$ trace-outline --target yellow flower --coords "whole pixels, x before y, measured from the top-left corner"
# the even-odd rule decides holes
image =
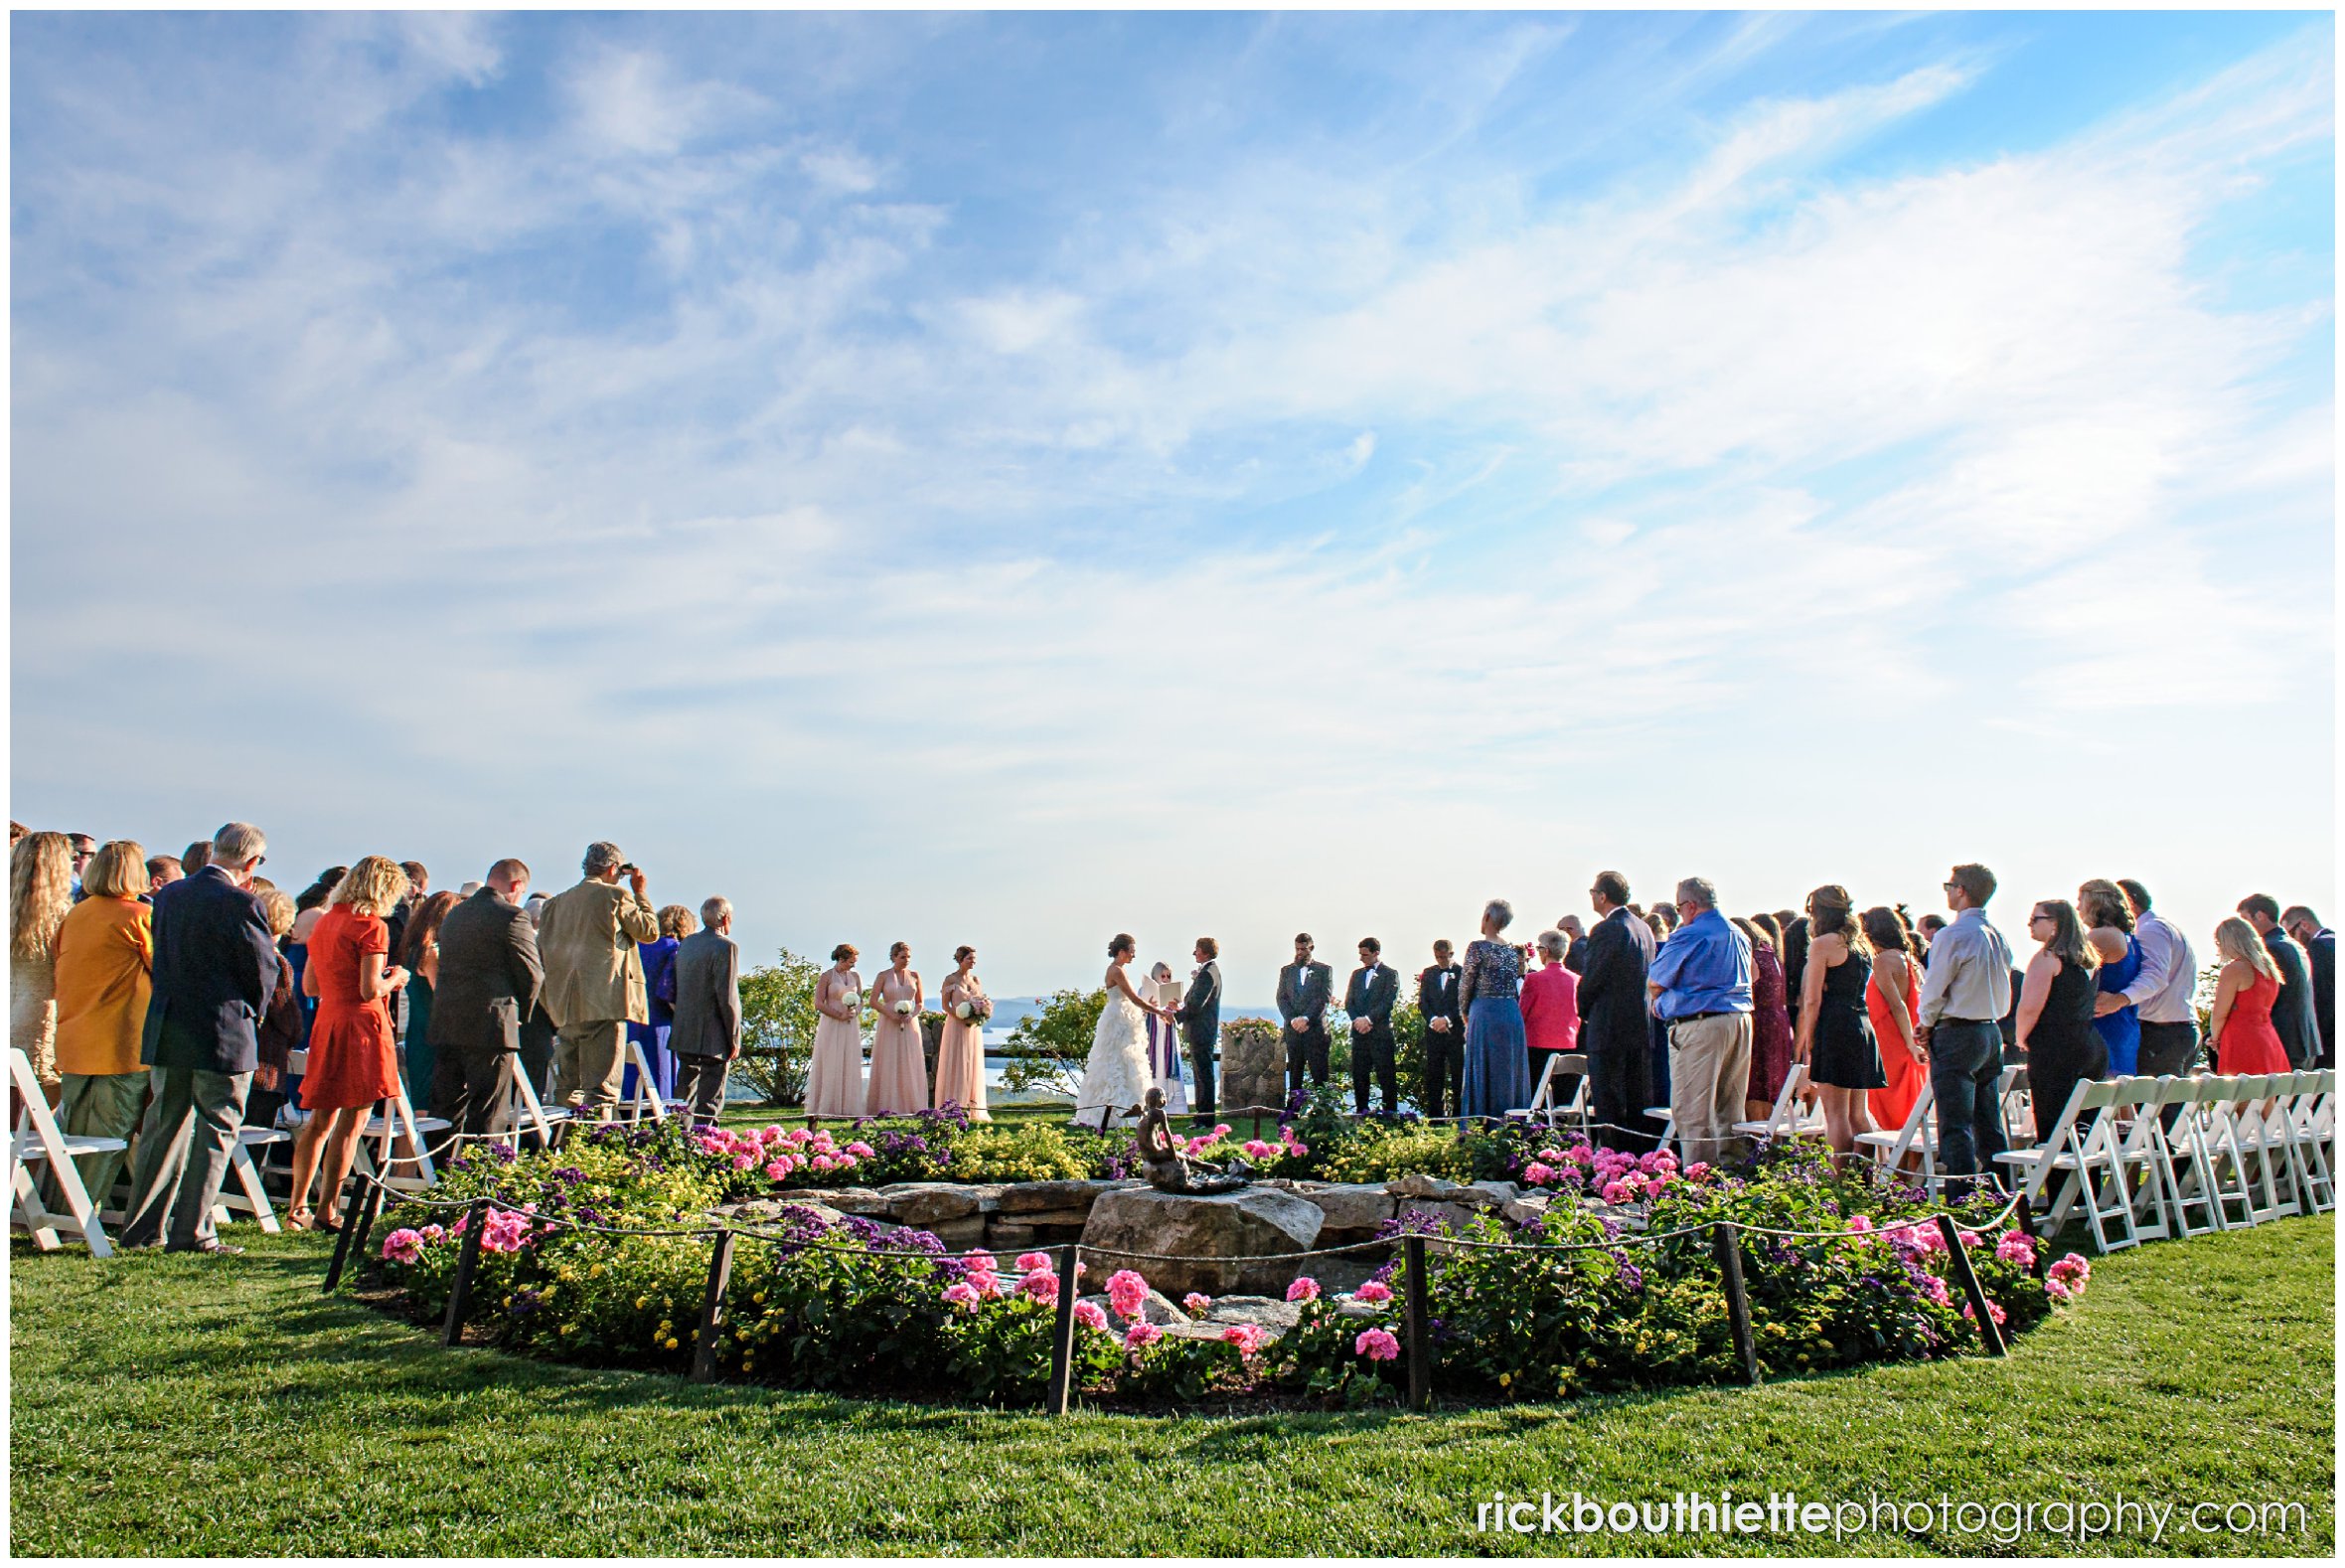
[[[648,1308],[649,1299],[648,1296],[639,1296],[636,1300],[634,1305],[637,1310],[644,1310]]]
[[[604,1265],[598,1262],[592,1266],[589,1272],[589,1278],[599,1278],[605,1272]]]
[[[564,1323],[560,1328],[559,1333],[564,1335],[572,1333],[575,1328],[573,1324]]]
[[[746,1340],[749,1336],[749,1330],[745,1329],[736,1329],[735,1333],[736,1340]]]
[[[1501,1387],[1510,1386],[1511,1380],[1511,1372],[1502,1372],[1499,1379]]]
[[[752,1298],[753,1303],[763,1305],[767,1298],[765,1292],[761,1291],[754,1294]]]
[[[672,1336],[665,1340],[665,1348],[672,1351],[679,1348],[679,1340]]]

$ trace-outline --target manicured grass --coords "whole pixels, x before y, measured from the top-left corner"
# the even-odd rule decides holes
[[[1444,1412],[1154,1417],[1083,1413],[1068,1419],[686,1384],[663,1376],[568,1369],[477,1350],[441,1351],[434,1335],[316,1291],[327,1248],[320,1237],[263,1239],[240,1261],[12,1251],[11,1550],[18,1555],[1281,1554],[2206,1552],[2331,1556],[2334,1543],[2334,1223],[2327,1216],[2136,1251],[2097,1264],[2088,1300],[2025,1337],[2008,1359],[1882,1367],[1793,1382]],[[1896,1499],[2305,1503],[2309,1533],[2150,1537],[2138,1523],[2081,1545],[2038,1530],[2009,1545],[1951,1529],[1831,1535],[1509,1536],[1475,1532],[1478,1501],[1576,1490],[1607,1502],[1667,1500],[1673,1492],[1797,1493],[1801,1501]]]

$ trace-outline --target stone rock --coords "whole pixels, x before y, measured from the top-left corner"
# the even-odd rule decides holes
[[[1456,1194],[1456,1200],[1481,1208],[1497,1208],[1517,1198],[1519,1190],[1515,1183],[1500,1181],[1476,1181]]]
[[[1314,1260],[1308,1271],[1329,1295],[1349,1293],[1374,1276],[1383,1265],[1384,1259],[1361,1253]]]
[[[1353,1301],[1338,1303],[1335,1309],[1336,1316],[1347,1319],[1378,1319],[1386,1317],[1390,1303],[1378,1304]]]
[[[824,1198],[826,1205],[842,1212],[872,1218],[886,1218],[890,1210],[890,1200],[876,1190],[864,1187],[851,1187],[828,1192]]]
[[[758,1199],[716,1208],[711,1212],[717,1217],[751,1225],[773,1225],[785,1222],[784,1209],[810,1212],[827,1222],[835,1224],[846,1216],[841,1211],[826,1204],[792,1198],[788,1199]]]
[[[913,1227],[932,1232],[947,1249],[958,1251],[985,1244],[986,1223],[984,1216],[973,1213],[964,1217]]]
[[[1163,1326],[1165,1333],[1168,1336],[1209,1341],[1221,1340],[1224,1326],[1185,1319],[1181,1322]],[[1281,1335],[1278,1331],[1270,1331],[1273,1340]]]
[[[1103,1194],[1146,1184],[1135,1180],[1076,1179],[1008,1184],[1001,1189],[999,1213],[1021,1215],[1057,1210],[1079,1211],[1087,1217],[1092,1206]]]
[[[1225,1028],[1221,1039],[1221,1102],[1232,1107],[1261,1106],[1279,1107],[1286,1103],[1286,1051],[1283,1037],[1275,1029]]]
[[[1553,1201],[1550,1195],[1543,1192],[1534,1191],[1526,1193],[1504,1204],[1501,1211],[1504,1217],[1517,1224],[1524,1224],[1537,1220],[1543,1220]]]
[[[1248,1324],[1283,1332],[1298,1327],[1302,1306],[1263,1296],[1232,1295],[1215,1301],[1205,1316],[1204,1322],[1225,1326]]]
[[[1396,1216],[1395,1198],[1380,1184],[1327,1183],[1306,1183],[1299,1186],[1297,1194],[1321,1208],[1326,1229],[1331,1231],[1372,1231]]]
[[[896,1222],[926,1228],[941,1222],[978,1214],[984,1197],[998,1194],[1000,1189],[975,1185],[934,1182],[902,1182],[878,1189],[878,1194],[887,1200],[887,1212]]]
[[[1420,1173],[1416,1173],[1387,1182],[1384,1189],[1391,1195],[1402,1198],[1441,1198],[1460,1191],[1460,1184],[1447,1179]]]
[[[1027,1227],[1070,1227],[1079,1231],[1088,1219],[1091,1207],[1086,1206],[1036,1211],[1021,1211],[1006,1218],[1009,1222]]]
[[[1046,1248],[1081,1239],[1081,1224],[1038,1226],[1015,1222],[992,1216],[986,1228],[987,1246],[1007,1254]]]
[[[1217,1296],[1236,1291],[1282,1291],[1299,1273],[1299,1263],[1279,1257],[1312,1248],[1324,1223],[1320,1208],[1295,1194],[1260,1185],[1213,1196],[1168,1193],[1142,1186],[1109,1192],[1095,1203],[1081,1239],[1095,1269],[1136,1268],[1157,1288],[1175,1298],[1194,1291]],[[1116,1253],[1176,1255],[1179,1261],[1116,1257]]]

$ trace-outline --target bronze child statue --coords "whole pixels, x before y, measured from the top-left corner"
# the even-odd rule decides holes
[[[1227,1174],[1207,1163],[1190,1160],[1180,1139],[1172,1132],[1165,1110],[1165,1098],[1161,1089],[1151,1086],[1139,1111],[1138,1148],[1148,1180],[1160,1191],[1204,1195],[1235,1190],[1248,1184],[1245,1176]]]

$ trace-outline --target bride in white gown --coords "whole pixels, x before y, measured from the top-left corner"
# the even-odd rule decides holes
[[[1172,1018],[1170,1011],[1144,999],[1126,972],[1136,953],[1136,940],[1126,933],[1112,939],[1104,984],[1107,994],[1077,1096],[1074,1125],[1098,1128],[1129,1126],[1154,1079],[1150,1061],[1147,1017]]]

